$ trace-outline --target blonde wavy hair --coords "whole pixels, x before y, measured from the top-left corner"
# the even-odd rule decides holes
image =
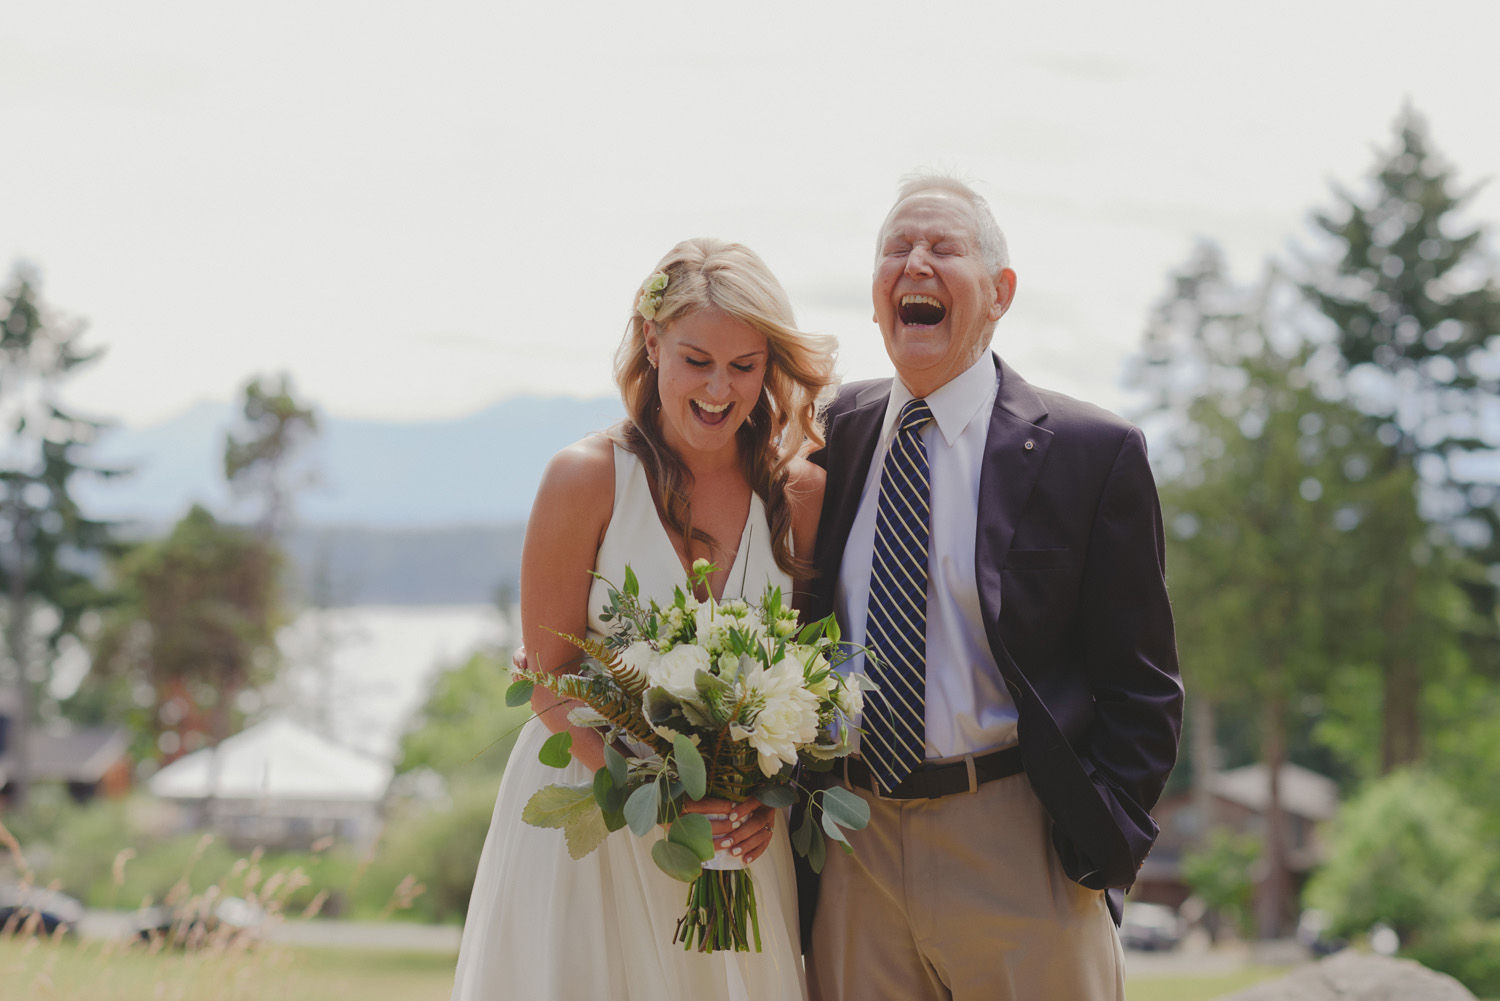
[[[668,275],[668,282],[652,320],[660,328],[713,307],[761,332],[767,338],[768,356],[760,398],[737,433],[742,471],[766,509],[774,558],[783,571],[794,576],[807,576],[811,570],[808,554],[794,554],[791,538],[792,512],[787,494],[788,466],[794,457],[823,445],[818,399],[834,385],[835,338],[797,330],[787,294],[761,258],[745,246],[710,238],[695,238],[678,243],[653,269]],[[688,495],[692,478],[684,461],[668,445],[662,432],[656,369],[648,362],[644,317],[636,310],[644,291],[637,290],[632,306],[632,316],[616,356],[615,375],[628,416],[612,433],[615,440],[642,460],[656,487],[668,524],[686,539],[697,539],[716,551],[718,542],[694,525]]]

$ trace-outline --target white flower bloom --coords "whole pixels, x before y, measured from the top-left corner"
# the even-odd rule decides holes
[[[713,630],[716,625],[727,625],[717,614],[717,607],[711,599],[697,605],[693,612],[695,621],[696,633],[699,643],[709,647]]]
[[[620,658],[625,667],[639,672],[649,680],[661,655],[648,641],[640,640],[630,645],[620,654]]]
[[[876,686],[863,674],[853,673],[843,677],[843,682],[834,693],[834,701],[845,715],[851,719],[858,720],[862,712],[864,690],[875,690]]]
[[[650,677],[651,684],[661,687],[678,699],[696,699],[698,695],[695,680],[697,670],[710,670],[711,662],[708,652],[701,647],[694,645],[679,645],[657,659]]]
[[[768,776],[777,775],[783,763],[796,764],[798,746],[815,742],[818,733],[817,698],[802,685],[802,665],[788,656],[768,670],[756,664],[743,676],[746,686],[757,700],[764,700],[749,727],[741,727],[736,739],[746,740],[756,749],[761,770]]]

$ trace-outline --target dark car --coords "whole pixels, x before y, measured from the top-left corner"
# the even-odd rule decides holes
[[[1174,949],[1184,935],[1183,921],[1173,908],[1158,904],[1127,902],[1124,910],[1122,923],[1119,932],[1122,944],[1127,948],[1143,951],[1162,951]]]
[[[53,935],[72,931],[83,916],[84,908],[80,901],[56,890],[0,884],[0,935],[37,934]]]
[[[129,934],[148,942],[160,941],[166,944],[186,948],[198,948],[206,945],[225,946],[245,944],[258,938],[267,914],[257,905],[238,897],[225,897],[208,904],[201,901],[180,907],[158,906],[139,911],[131,920]]]

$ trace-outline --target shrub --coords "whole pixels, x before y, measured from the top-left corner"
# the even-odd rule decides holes
[[[1480,997],[1500,997],[1500,922],[1470,922],[1441,934],[1424,938],[1403,950],[1403,954],[1431,968],[1452,976]]]
[[[1404,942],[1441,935],[1474,918],[1489,861],[1477,833],[1477,815],[1450,787],[1435,777],[1415,772],[1397,772],[1367,785],[1358,795],[1343,806],[1331,832],[1328,861],[1310,882],[1305,895],[1308,904],[1329,914],[1332,934],[1343,937],[1365,932],[1377,921],[1393,927]]]

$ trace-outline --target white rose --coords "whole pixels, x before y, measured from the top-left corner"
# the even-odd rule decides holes
[[[711,664],[709,654],[701,647],[693,645],[681,645],[664,654],[657,660],[649,677],[652,684],[663,688],[678,699],[694,699],[698,698],[695,677],[697,670],[709,671]]]
[[[640,673],[648,679],[652,676],[656,663],[661,656],[652,644],[643,640],[633,643],[620,654],[620,660],[626,668]]]

